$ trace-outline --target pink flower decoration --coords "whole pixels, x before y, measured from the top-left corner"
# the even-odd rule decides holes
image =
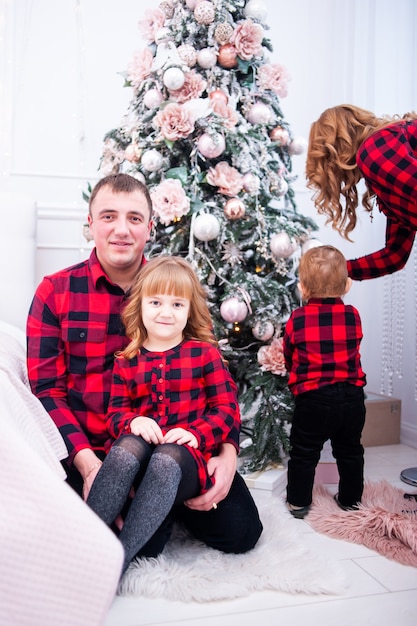
[[[263,56],[262,45],[262,41],[264,36],[264,32],[261,25],[253,22],[251,19],[247,19],[236,27],[230,41],[234,46],[239,57],[244,60],[251,60],[254,56]]]
[[[176,219],[181,217],[189,212],[190,206],[190,202],[179,180],[175,179],[166,179],[150,191],[151,195],[153,210],[158,216],[162,224],[167,225]]]
[[[165,21],[165,13],[160,9],[158,8],[154,10],[148,8],[145,12],[145,17],[138,22],[138,26],[147,42],[152,44],[155,40],[155,37],[158,30],[164,25]]]
[[[213,186],[217,186],[219,192],[227,196],[235,196],[243,189],[243,178],[239,172],[225,161],[220,161],[215,167],[208,170],[207,177],[207,182]]]
[[[190,100],[199,98],[206,89],[207,85],[207,81],[202,78],[199,74],[194,71],[190,71],[185,74],[185,80],[183,86],[177,90],[170,90],[170,96],[175,99],[179,103],[183,103]]]
[[[213,100],[211,103],[211,107],[214,112],[219,115],[224,119],[224,124],[228,129],[232,129],[236,125],[238,121],[238,116],[235,110],[231,107],[227,105],[224,101],[220,100]]]
[[[291,80],[287,70],[283,65],[277,64],[265,64],[258,69],[258,74],[257,79],[258,87],[262,90],[270,90],[276,93],[280,97],[286,97],[288,93],[288,81]]]
[[[186,108],[177,103],[169,103],[166,107],[157,113],[154,119],[156,126],[160,127],[161,134],[166,140],[175,141],[179,139],[187,138],[194,130],[194,117]]]
[[[283,353],[283,339],[282,338],[274,338],[269,346],[262,346],[258,351],[257,359],[262,371],[270,371],[276,375],[285,376],[287,372],[286,371]]]
[[[142,83],[150,74],[152,69],[153,57],[152,53],[148,48],[135,53],[127,68],[127,79],[135,90],[138,90]]]

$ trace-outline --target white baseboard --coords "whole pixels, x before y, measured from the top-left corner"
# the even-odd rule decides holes
[[[417,448],[417,427],[413,425],[401,424],[400,435],[400,440],[402,444],[407,445],[414,448]]]

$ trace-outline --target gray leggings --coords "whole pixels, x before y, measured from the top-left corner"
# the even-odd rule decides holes
[[[169,514],[173,506],[180,504],[199,493],[199,485],[197,464],[187,447],[175,444],[163,444],[154,446],[147,443],[140,437],[133,435],[125,435],[116,441],[106,458],[92,485],[88,498],[87,503],[106,524],[111,525],[122,511],[129,498],[130,489],[134,486],[136,490],[119,536],[125,551],[125,558],[122,573],[124,573],[132,560],[159,528]]]

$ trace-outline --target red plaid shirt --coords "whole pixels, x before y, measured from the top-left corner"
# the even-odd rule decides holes
[[[353,306],[344,304],[341,298],[311,298],[306,305],[294,310],[286,324],[283,340],[283,349],[286,368],[289,374],[288,384],[293,394],[295,395],[339,382],[346,382],[356,386],[365,386],[366,378],[361,366],[359,348],[362,337],[361,321],[358,312]]]
[[[70,464],[77,452],[83,449],[106,450],[110,443],[105,420],[110,390],[114,353],[125,348],[127,343],[120,317],[120,310],[126,296],[121,288],[111,282],[99,264],[94,250],[88,260],[44,278],[37,289],[29,313],[27,325],[28,349],[28,372],[32,391],[38,397],[58,428],[68,448]]]
[[[379,209],[387,217],[386,240],[385,247],[377,252],[347,262],[349,275],[356,280],[368,279],[392,273],[404,267],[412,249],[417,227],[417,120],[408,122],[400,121],[377,131],[364,141],[357,154],[357,163],[369,189],[376,196]]]
[[[197,463],[202,492],[212,487],[213,482],[207,471],[206,461],[219,451],[221,443],[232,443],[238,452],[239,443],[240,417],[236,385],[223,361],[219,350],[209,343],[193,340],[186,340],[174,348],[163,352],[151,352],[143,348],[137,356],[128,360],[121,358],[115,359],[107,423],[108,432],[115,438],[126,432],[130,432],[130,422],[138,415],[150,417],[158,423],[164,433],[176,427],[181,427],[194,434],[198,441],[198,449],[188,448],[193,455]]]

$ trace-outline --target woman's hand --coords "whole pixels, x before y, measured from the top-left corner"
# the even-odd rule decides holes
[[[164,439],[162,431],[158,424],[152,419],[148,417],[142,416],[136,416],[132,421],[130,425],[130,429],[131,433],[135,435],[140,436],[148,443],[157,445],[163,443]]]
[[[184,504],[193,510],[208,511],[213,508],[213,504],[217,504],[223,500],[229,492],[236,472],[237,462],[237,457],[236,450],[232,444],[223,444],[221,452],[219,456],[210,458],[208,462],[208,468],[209,474],[215,478],[215,484],[208,491],[201,495],[186,501]]]
[[[176,443],[179,445],[183,445],[187,444],[193,448],[198,448],[198,441],[196,437],[190,432],[182,428],[178,427],[170,430],[164,435],[163,443]]]

